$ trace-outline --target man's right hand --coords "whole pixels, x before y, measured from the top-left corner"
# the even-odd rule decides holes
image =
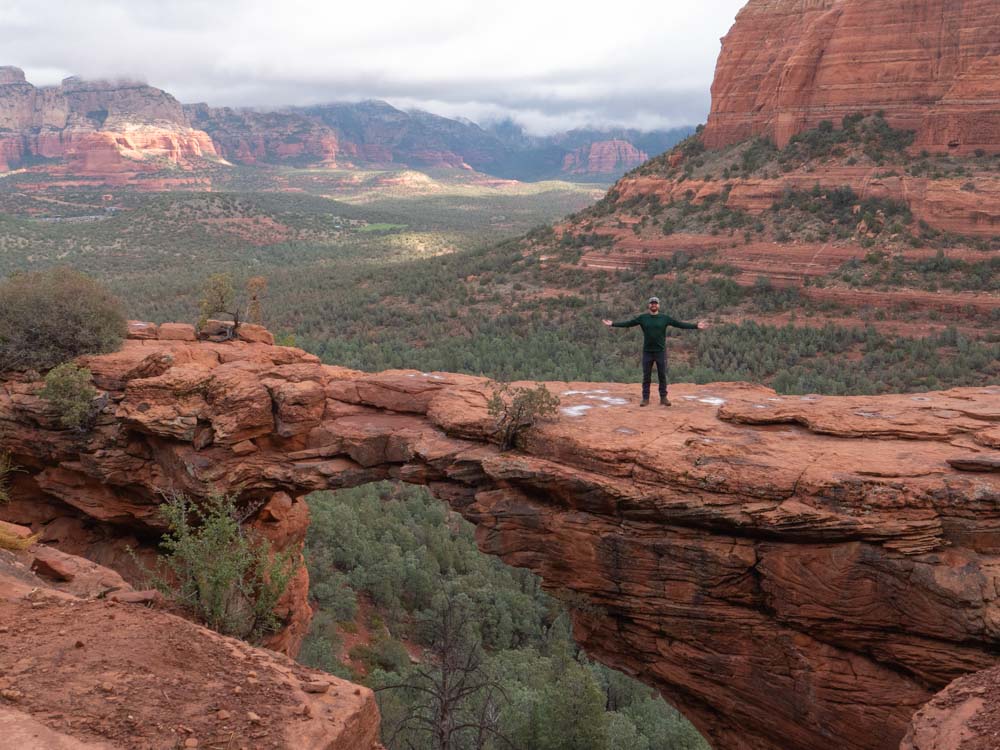
[[[610,327],[613,325],[613,321],[608,319],[607,319],[602,320],[602,321],[604,325]]]

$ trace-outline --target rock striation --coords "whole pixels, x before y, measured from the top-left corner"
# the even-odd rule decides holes
[[[838,121],[850,113],[883,111],[893,127],[917,130],[916,149],[966,154],[978,149],[1000,152],[1000,7],[990,0],[936,0],[869,2],[862,0],[750,0],[723,41],[712,89],[712,107],[704,133],[705,144],[710,147],[728,145],[756,135],[767,135],[782,146],[795,134],[824,120]]]
[[[322,124],[289,112],[260,112],[227,108],[210,108],[205,103],[184,107],[194,125],[200,129],[209,131],[217,151],[228,161],[245,164],[278,163],[288,164],[305,163],[337,166],[340,152],[340,140],[333,130]]]
[[[217,343],[152,338],[167,327],[132,327],[146,338],[128,340],[118,353],[84,359],[105,404],[92,432],[60,430],[33,380],[11,377],[0,386],[0,444],[26,472],[15,474],[12,501],[0,508],[3,519],[29,526],[54,546],[132,574],[122,548],[156,534],[160,493],[171,489],[201,495],[213,490],[238,491],[251,523],[281,548],[300,547],[309,521],[303,494],[389,478],[423,484],[475,524],[481,549],[541,575],[546,588],[571,604],[576,638],[593,656],[654,686],[686,714],[717,748],[887,750],[898,746],[912,714],[950,681],[993,665],[1000,638],[997,586],[1000,576],[1000,387],[967,388],[935,393],[873,397],[780,396],[767,388],[740,383],[672,387],[670,410],[638,410],[635,388],[616,384],[549,383],[562,400],[559,418],[533,431],[520,450],[501,454],[491,440],[488,380],[462,375],[400,371],[369,374],[327,365],[300,350],[244,341]],[[304,576],[281,603],[286,628],[273,647],[294,654],[309,620]]]

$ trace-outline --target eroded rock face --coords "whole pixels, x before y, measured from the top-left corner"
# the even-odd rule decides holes
[[[706,146],[716,147],[737,142],[754,135],[768,135],[782,147],[795,134],[824,120],[838,121],[847,114],[882,110],[894,127],[917,130],[916,148],[965,154],[981,148],[991,152],[1000,151],[1000,7],[991,0],[934,0],[869,2],[865,0],[750,0],[723,41],[712,91],[712,108],[704,134]]]
[[[252,523],[282,548],[301,546],[308,520],[303,494],[390,478],[426,485],[475,524],[481,549],[541,575],[547,589],[571,602],[577,640],[595,657],[654,686],[691,718],[717,748],[886,750],[898,746],[911,715],[951,679],[993,665],[1000,635],[996,590],[1000,571],[1000,476],[995,470],[1000,387],[968,388],[930,394],[848,398],[779,396],[767,388],[738,383],[672,387],[670,410],[636,409],[637,386],[550,383],[562,400],[560,418],[532,433],[521,451],[500,453],[491,442],[487,380],[454,374],[393,371],[372,375],[327,365],[299,350],[248,342],[204,343],[148,338],[151,327],[133,326],[147,338],[131,340],[116,354],[85,359],[98,387],[108,391],[109,403],[91,434],[59,431],[33,383],[7,381],[0,392],[0,442],[28,472],[15,476],[14,501],[0,509],[2,518],[30,526],[66,550],[110,564],[129,578],[124,541],[157,528],[158,492],[172,488],[194,494],[239,489]],[[309,622],[305,579],[294,585],[283,603],[287,627],[274,646],[294,654]]]

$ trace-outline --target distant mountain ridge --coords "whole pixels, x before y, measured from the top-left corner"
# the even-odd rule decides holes
[[[690,128],[645,133],[631,130],[577,130],[546,137],[529,136],[513,122],[485,128],[466,120],[451,119],[421,111],[402,111],[381,100],[265,110],[182,104],[168,92],[134,81],[88,81],[72,76],[57,86],[37,87],[27,81],[22,69],[0,66],[0,172],[26,168],[66,177],[111,177],[168,170],[194,171],[205,166],[232,164],[260,164],[354,168],[412,167],[418,169],[467,169],[506,179],[531,180],[558,178],[585,180],[612,180],[690,134]]]
[[[209,133],[221,155],[232,161],[252,163],[317,163],[348,166],[404,165],[419,168],[465,168],[508,179],[531,180],[559,177],[614,178],[670,147],[694,131],[691,127],[645,133],[634,130],[576,130],[549,136],[529,136],[514,122],[482,127],[470,121],[446,118],[428,112],[400,110],[383,101],[372,100],[355,103],[339,103],[265,111],[249,109],[213,108],[201,103],[184,107],[192,125]]]

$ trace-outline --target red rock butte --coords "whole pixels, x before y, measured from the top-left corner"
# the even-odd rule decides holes
[[[707,147],[721,147],[758,135],[768,136],[784,147],[791,136],[824,120],[838,121],[851,113],[883,111],[891,126],[918,131],[914,148],[967,154],[978,149],[1000,152],[1000,6],[992,0],[881,0],[750,0],[723,41],[712,89],[712,106],[703,137]]]
[[[25,471],[14,475],[13,500],[0,508],[0,517],[38,531],[45,542],[132,575],[124,546],[158,529],[157,504],[168,488],[202,496],[211,491],[238,492],[252,523],[281,548],[301,548],[308,523],[305,493],[389,479],[423,484],[477,526],[476,538],[483,551],[539,573],[547,589],[570,601],[577,641],[594,657],[655,687],[694,722],[716,748],[885,750],[899,746],[912,715],[952,680],[993,665],[1000,642],[1000,386],[874,397],[785,396],[752,384],[674,385],[671,409],[636,409],[637,387],[618,384],[548,383],[561,400],[559,419],[533,429],[521,450],[501,453],[492,442],[488,380],[463,375],[401,371],[368,374],[325,364],[301,350],[270,345],[264,331],[247,329],[253,341],[195,342],[191,327],[145,325],[115,354],[82,358],[103,394],[97,425],[87,434],[60,429],[36,382],[14,377],[0,383],[0,444]],[[271,645],[294,655],[308,624],[307,581],[301,575],[281,604],[285,627]]]

